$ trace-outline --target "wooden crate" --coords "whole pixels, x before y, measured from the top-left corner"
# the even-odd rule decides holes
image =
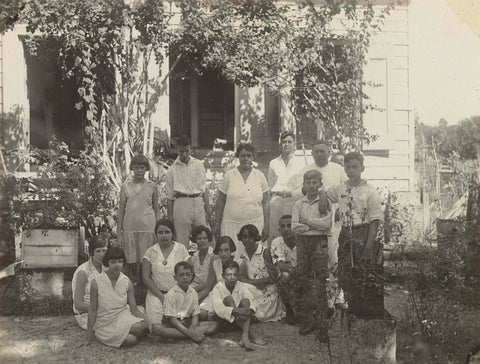
[[[66,230],[64,229],[49,229],[47,230],[36,229],[22,232],[21,239],[21,258],[23,261],[22,268],[68,268],[77,267],[78,263],[78,256],[79,248],[82,244],[81,234],[79,229]]]

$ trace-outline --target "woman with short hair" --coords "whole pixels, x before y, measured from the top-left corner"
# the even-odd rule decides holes
[[[241,143],[237,146],[236,155],[239,160],[239,166],[226,172],[219,187],[216,211],[216,220],[215,231],[218,236],[228,236],[235,242],[236,248],[236,257],[242,254],[244,250],[243,244],[237,238],[237,234],[241,227],[246,224],[254,224],[261,233],[263,241],[267,240],[269,233],[269,190],[267,181],[263,173],[257,169],[253,167],[253,161],[255,157],[255,149],[253,145],[249,143]]]

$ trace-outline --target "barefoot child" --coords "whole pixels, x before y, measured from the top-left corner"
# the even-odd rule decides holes
[[[148,159],[143,155],[137,155],[132,158],[129,168],[133,173],[133,178],[122,185],[120,193],[120,198],[117,222],[117,237],[118,241],[124,249],[127,261],[127,274],[131,277],[135,284],[140,280],[140,263],[145,251],[156,242],[154,229],[156,221],[159,219],[158,192],[156,185],[152,182],[145,179],[145,173],[150,169]]]
[[[379,194],[375,187],[360,177],[365,168],[363,164],[364,158],[359,152],[353,152],[345,155],[344,162],[345,171],[349,179],[343,184],[331,187],[327,192],[328,197],[334,202],[338,202],[342,228],[339,238],[338,259],[338,273],[340,287],[344,290],[349,312],[358,316],[383,317],[383,246],[377,239],[379,223],[383,218],[383,210]]]
[[[251,321],[255,314],[255,307],[253,297],[248,288],[246,283],[238,281],[239,271],[239,266],[237,262],[230,260],[223,265],[223,277],[224,281],[217,283],[213,290],[213,305],[215,312],[220,319],[224,320],[228,323],[234,323],[242,329],[242,336],[239,344],[248,350],[255,350],[254,344],[262,345],[266,344],[263,340],[254,338],[251,328]]]
[[[177,331],[172,336],[164,335],[172,338],[186,337],[191,339],[196,342],[200,342],[208,335],[213,334],[217,329],[217,323],[213,321],[207,321],[199,322],[199,314],[200,312],[197,293],[191,286],[194,275],[193,266],[187,262],[179,262],[174,266],[176,284],[165,296],[165,306],[164,323],[167,327],[170,326]]]
[[[303,324],[298,333],[307,334],[315,330],[315,324],[319,330],[319,334],[322,341],[326,340],[326,326],[327,304],[326,281],[328,274],[328,238],[332,224],[332,210],[320,211],[327,197],[324,193],[319,194],[319,190],[322,186],[322,174],[317,170],[308,170],[303,177],[303,185],[306,195],[295,203],[292,212],[292,230],[296,233],[298,259],[297,263],[298,275],[301,280],[298,284],[302,298],[301,305],[301,312]]]

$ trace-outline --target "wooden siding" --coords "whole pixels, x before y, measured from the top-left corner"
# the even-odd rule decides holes
[[[414,175],[414,130],[413,119],[411,115],[409,78],[411,70],[410,63],[409,30],[408,9],[404,7],[399,7],[391,11],[390,15],[386,17],[382,31],[372,40],[368,66],[383,59],[387,65],[386,78],[384,86],[387,91],[387,109],[383,118],[375,118],[373,125],[364,119],[367,130],[374,132],[387,130],[379,134],[379,138],[377,142],[365,147],[365,150],[373,150],[377,149],[388,150],[388,157],[381,157],[367,156],[365,162],[365,171],[364,176],[376,185],[384,185],[394,191],[412,191]],[[378,91],[370,93],[366,90],[367,94],[371,95],[372,103],[376,104],[378,97]],[[377,122],[386,123],[378,126]]]

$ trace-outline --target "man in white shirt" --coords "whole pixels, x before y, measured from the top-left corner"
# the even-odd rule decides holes
[[[239,343],[243,347],[248,350],[255,350],[254,344],[261,345],[266,343],[262,340],[254,337],[251,328],[251,321],[255,314],[255,306],[253,297],[248,287],[248,284],[238,281],[239,271],[239,267],[238,263],[232,260],[223,265],[223,275],[224,281],[217,283],[213,289],[212,294],[213,308],[218,317],[230,323],[234,323],[242,328],[242,338]]]
[[[271,191],[270,208],[270,232],[269,243],[279,235],[278,223],[281,216],[291,214],[294,201],[292,197],[292,188],[287,185],[288,181],[298,173],[301,169],[307,165],[307,161],[305,157],[299,156],[295,156],[295,136],[293,132],[287,131],[282,133],[280,138],[282,151],[281,155],[270,161],[268,172],[268,184]]]
[[[203,162],[190,156],[191,147],[188,137],[184,136],[179,138],[177,145],[178,149],[178,157],[169,169],[167,169],[165,190],[167,199],[167,211],[168,219],[173,221],[176,234],[176,240],[188,247],[189,241],[188,237],[193,227],[199,225],[207,225],[206,220],[206,216],[210,216],[210,210],[208,190],[206,188],[206,174]]]

